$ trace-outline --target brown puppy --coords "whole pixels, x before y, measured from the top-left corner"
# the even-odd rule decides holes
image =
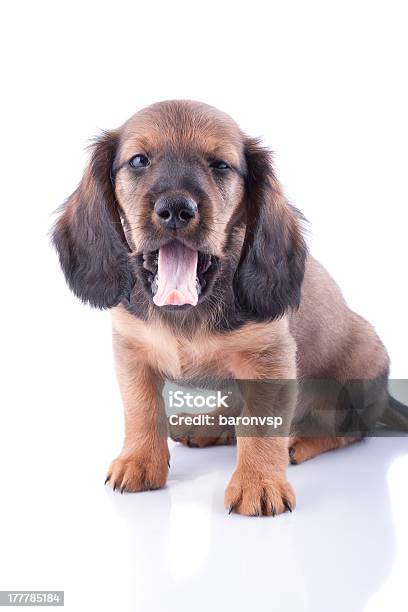
[[[162,390],[165,379],[191,379],[202,376],[254,380],[335,379],[368,379],[384,381],[384,390],[388,373],[388,354],[371,326],[347,307],[341,293],[326,271],[307,253],[298,212],[288,204],[273,171],[270,154],[255,140],[244,136],[232,118],[207,105],[186,101],[161,102],[137,113],[118,130],[105,133],[94,145],[92,156],[79,187],[67,201],[52,235],[69,285],[79,298],[97,308],[112,308],[115,359],[125,410],[126,433],[122,453],[112,464],[107,477],[113,487],[132,492],[165,486],[169,457]],[[251,437],[238,437],[237,467],[225,494],[225,506],[247,515],[280,513],[295,506],[295,495],[286,478],[289,437]],[[297,437],[290,445],[291,462],[298,462],[357,438]],[[300,418],[308,408],[306,400],[290,392],[267,398],[289,422]],[[262,388],[243,383],[242,392],[247,412],[262,401]]]

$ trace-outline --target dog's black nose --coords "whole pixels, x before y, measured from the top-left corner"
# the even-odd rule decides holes
[[[159,197],[154,206],[154,210],[159,219],[160,223],[165,227],[171,229],[181,229],[187,226],[196,215],[197,213],[197,205],[194,200],[183,195],[176,196],[163,196]]]

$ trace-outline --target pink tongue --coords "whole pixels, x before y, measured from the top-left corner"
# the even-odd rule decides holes
[[[180,306],[186,304],[196,305],[198,301],[198,296],[196,282],[198,253],[178,242],[172,242],[159,249],[158,264],[158,286],[157,291],[153,298],[154,303],[158,306],[173,305]]]

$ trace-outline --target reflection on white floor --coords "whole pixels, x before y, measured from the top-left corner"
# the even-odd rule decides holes
[[[248,518],[227,514],[223,507],[223,493],[234,466],[235,448],[187,449],[171,442],[171,472],[167,488],[156,492],[120,495],[103,486],[104,472],[111,458],[106,448],[113,443],[111,430],[98,432],[94,440],[89,440],[90,421],[78,430],[68,418],[52,425],[62,433],[60,439],[31,435],[30,426],[22,430],[20,441],[3,438],[2,464],[11,466],[3,475],[0,538],[1,546],[0,589],[64,589],[67,610],[170,611],[252,609],[323,612],[406,610],[405,590],[408,562],[407,480],[408,466],[408,438],[373,439],[319,457],[302,465],[289,467],[289,478],[297,493],[297,511],[274,518]]]

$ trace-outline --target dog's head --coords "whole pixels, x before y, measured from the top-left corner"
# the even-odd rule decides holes
[[[272,169],[270,154],[253,139],[246,138],[230,117],[207,105],[185,101],[161,102],[140,111],[118,130],[103,134],[95,143],[90,161],[80,185],[68,200],[54,230],[53,237],[69,286],[82,300],[100,308],[108,308],[129,300],[131,294],[146,302],[149,311],[173,316],[216,306],[223,298],[242,320],[271,320],[280,316],[289,308],[298,306],[306,252],[296,211],[286,203]]]

